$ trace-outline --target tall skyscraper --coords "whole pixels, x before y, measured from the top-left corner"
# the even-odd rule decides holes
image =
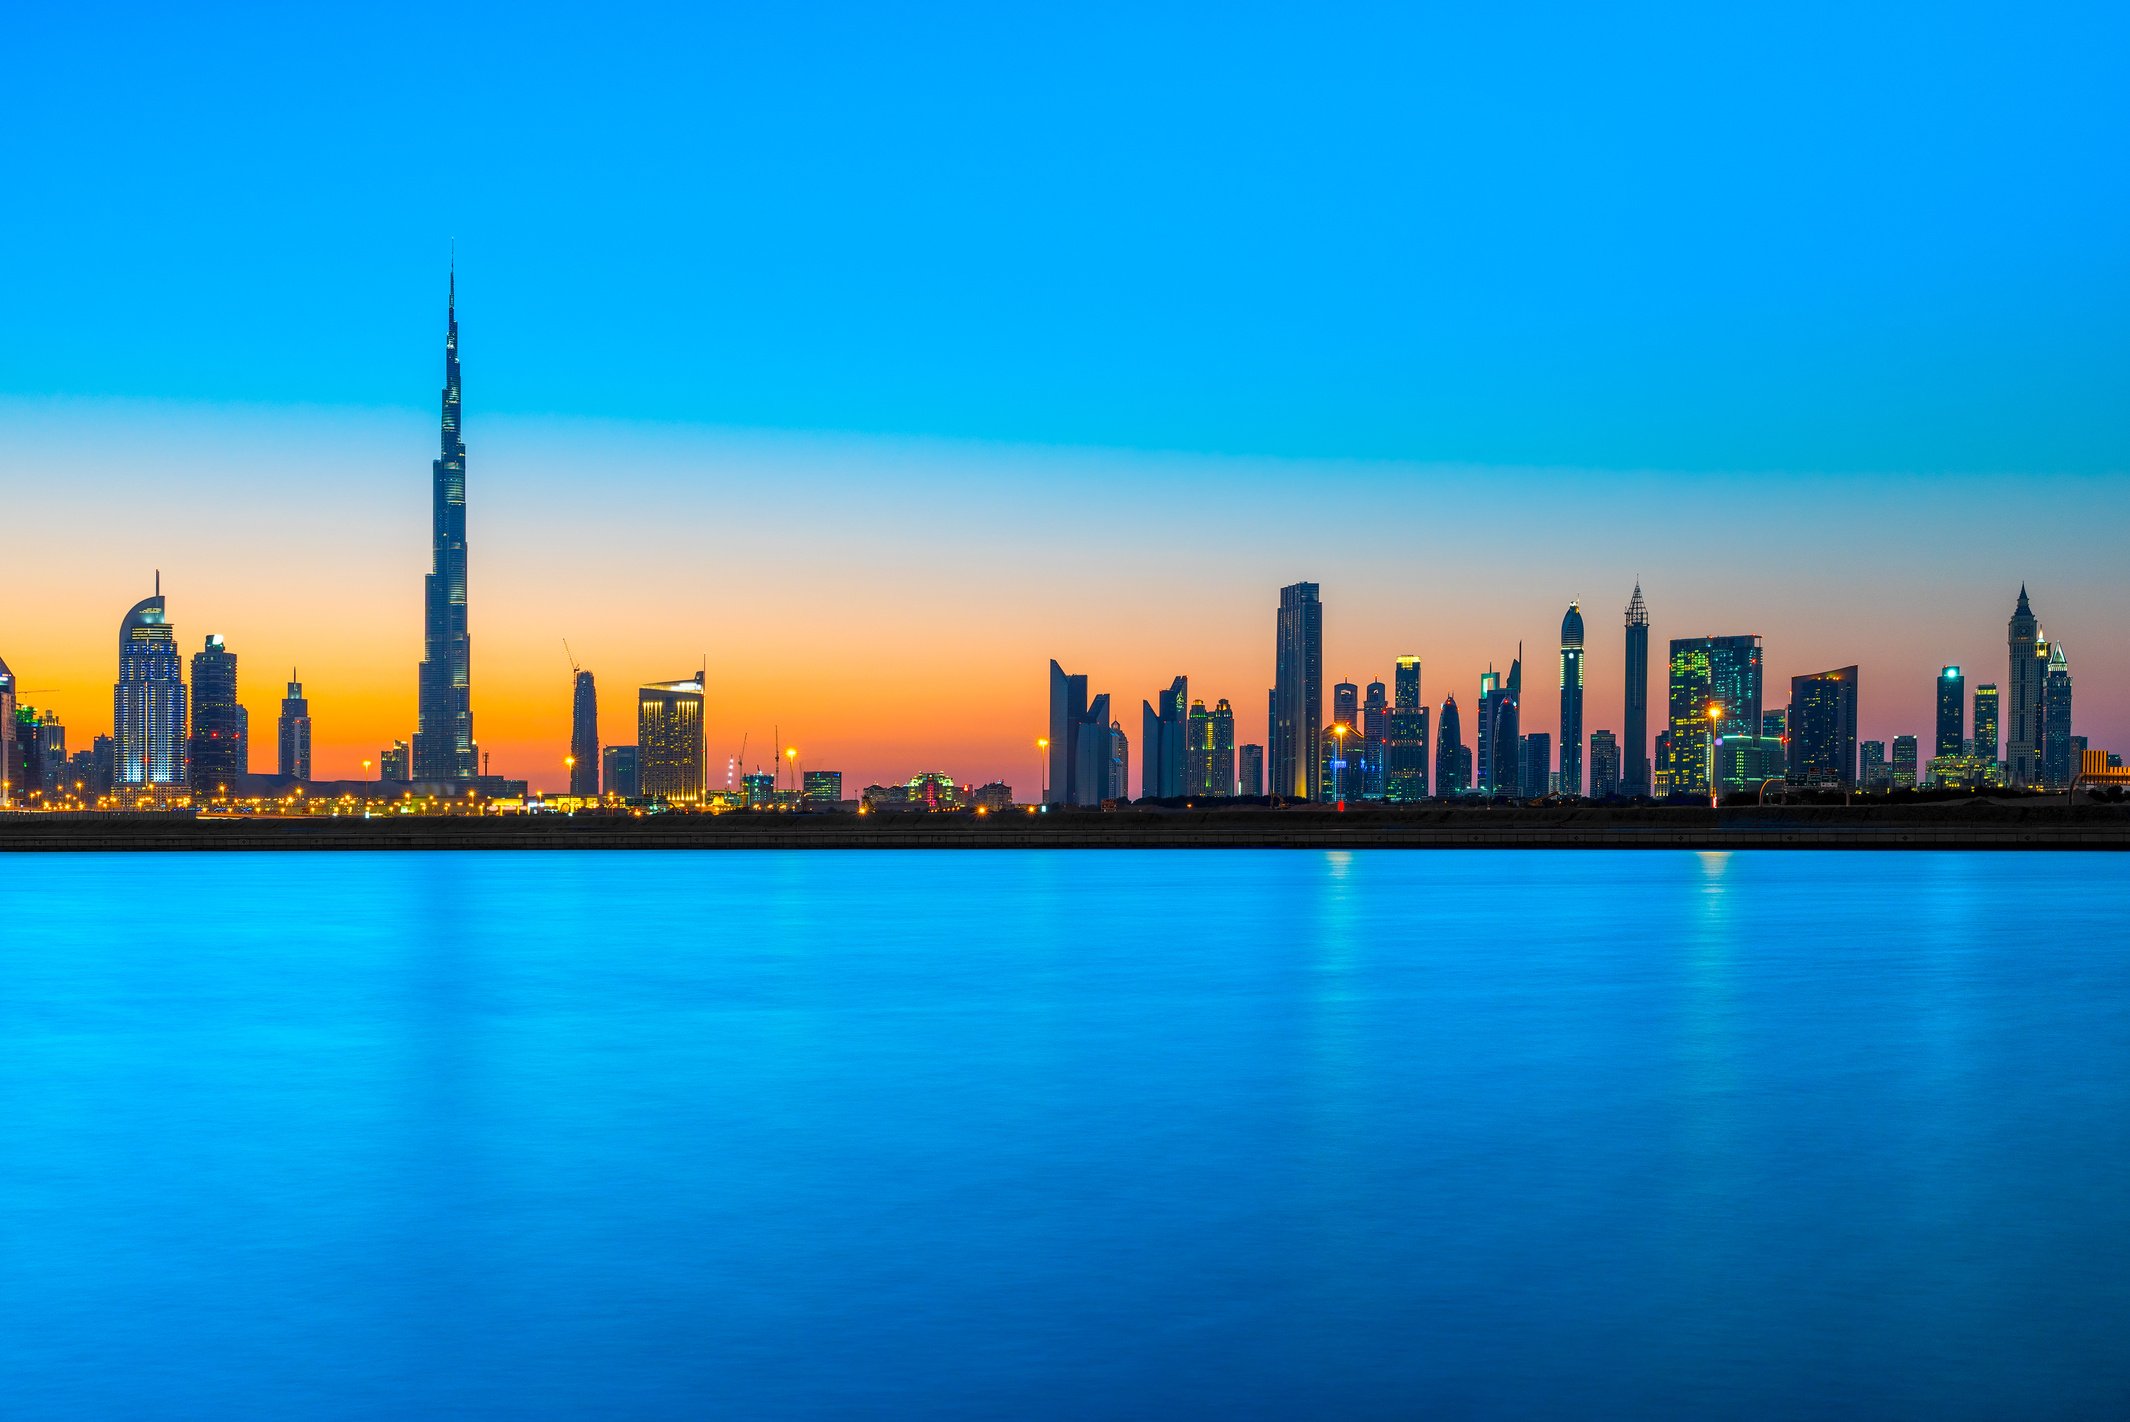
[[[2065,648],[2061,642],[2046,642],[2047,652],[2043,688],[2042,741],[2041,766],[2043,784],[2050,789],[2066,789],[2079,765],[2073,748],[2072,723],[2072,680]]]
[[[1966,754],[1965,718],[1965,680],[1960,666],[1944,666],[1936,683],[1936,716],[1934,757],[1960,756]]]
[[[1857,755],[1859,672],[1855,665],[1819,673],[1793,677],[1788,718],[1787,777],[1794,782],[1814,784],[1835,783],[1846,789],[1858,784]]]
[[[1493,749],[1492,739],[1495,705],[1502,689],[1502,679],[1490,663],[1489,668],[1482,674],[1477,705],[1477,716],[1475,724],[1476,764],[1475,788],[1482,790],[1490,788],[1494,779],[1492,767]]]
[[[1224,798],[1234,795],[1235,756],[1233,711],[1230,703],[1223,699],[1209,712],[1202,701],[1192,702],[1187,715],[1186,750],[1187,765],[1183,793],[1190,796]]]
[[[424,657],[418,674],[418,721],[413,743],[414,779],[429,782],[467,782],[480,771],[470,708],[470,652],[466,526],[465,450],[461,430],[461,390],[453,265],[448,299],[444,383],[441,399],[441,452],[432,467],[432,569],[424,580]]]
[[[1653,789],[1649,753],[1648,708],[1648,677],[1649,615],[1638,580],[1625,613],[1625,699],[1623,725],[1622,793],[1628,797],[1649,796]]]
[[[312,779],[312,726],[307,699],[293,667],[281,706],[278,727],[279,774],[301,781]]]
[[[1912,735],[1895,736],[1892,746],[1891,770],[1893,787],[1897,789],[1915,789],[1918,783],[1918,738]]]
[[[1351,681],[1341,681],[1334,685],[1331,724],[1322,729],[1319,744],[1319,776],[1320,798],[1329,802],[1341,797],[1348,800],[1363,799],[1366,773],[1366,753],[1360,713],[1360,687]]]
[[[1089,698],[1087,676],[1066,674],[1054,659],[1049,664],[1049,783],[1046,802],[1057,805],[1097,805],[1111,796],[1111,770],[1115,757],[1108,693]]]
[[[705,705],[706,674],[695,677],[645,684],[639,690],[637,764],[640,799],[666,806],[701,806],[706,798]]]
[[[2038,620],[2031,609],[2026,588],[2022,585],[2014,613],[2008,622],[2008,683],[2010,698],[2005,754],[2007,783],[2014,787],[2036,787],[2041,783],[2040,758],[2042,735],[2042,704],[2046,651],[2041,642]]]
[[[1264,795],[1264,746],[1257,744],[1245,744],[1238,748],[1239,794],[1248,797],[1257,797]]]
[[[572,797],[595,798],[599,795],[601,769],[596,687],[593,672],[578,670],[574,672],[570,745],[569,792]]]
[[[1469,752],[1462,742],[1460,717],[1457,704],[1453,695],[1446,698],[1441,708],[1437,732],[1435,792],[1439,797],[1448,798],[1464,793],[1469,787]]]
[[[1971,755],[1987,763],[1995,763],[1999,756],[1999,688],[1994,684],[1981,684],[1976,687],[1973,694],[1973,735],[1970,748]]]
[[[1427,799],[1430,791],[1428,711],[1421,698],[1421,660],[1413,656],[1400,656],[1395,664],[1392,702],[1383,752],[1385,799],[1398,803],[1414,803]]]
[[[175,787],[186,783],[187,694],[173,626],[169,624],[157,577],[157,593],[133,605],[122,622],[119,637],[119,678],[114,688],[115,782],[120,787]]]
[[[21,772],[18,762],[18,741],[16,727],[17,686],[14,676],[4,660],[0,658],[0,807],[12,806]]]
[[[1482,698],[1481,756],[1483,762],[1480,788],[1494,794],[1511,797],[1544,793],[1543,780],[1535,791],[1524,785],[1522,758],[1523,741],[1520,726],[1521,647],[1506,678]]]
[[[1614,733],[1609,730],[1599,729],[1590,734],[1590,772],[1589,797],[1596,800],[1609,799],[1619,793],[1621,769],[1620,748]]]
[[[1186,676],[1177,676],[1158,699],[1158,704],[1142,701],[1141,797],[1180,797],[1188,792],[1189,777],[1186,762],[1188,700]]]
[[[1549,781],[1552,774],[1552,749],[1550,733],[1534,732],[1521,736],[1521,770],[1519,780],[1519,793],[1528,797],[1536,797],[1548,794],[1551,788]]]
[[[1668,693],[1668,729],[1670,737],[1670,794],[1708,795],[1713,757],[1712,735],[1758,738],[1762,718],[1763,676],[1761,638],[1756,635],[1672,639]],[[1712,720],[1709,713],[1712,706],[1720,713]]]
[[[1279,797],[1313,800],[1320,796],[1321,770],[1318,750],[1322,737],[1322,608],[1317,584],[1302,582],[1282,588],[1276,627],[1276,657],[1269,793]]]
[[[642,799],[639,750],[638,745],[616,745],[603,748],[601,755],[601,775],[606,794],[626,800]]]
[[[1364,689],[1361,711],[1361,725],[1365,762],[1364,781],[1361,792],[1364,799],[1382,800],[1386,793],[1384,751],[1388,740],[1390,712],[1386,686],[1379,680],[1373,680]]]
[[[1560,660],[1559,793],[1573,798],[1581,796],[1583,780],[1583,708],[1585,667],[1584,624],[1578,601],[1572,601],[1562,622]]]
[[[1104,780],[1104,799],[1124,800],[1129,798],[1129,742],[1120,722],[1111,721],[1108,748],[1107,770]],[[1106,713],[1107,694],[1099,698]]]
[[[238,787],[238,777],[249,771],[244,712],[238,697],[237,656],[227,650],[222,636],[209,634],[202,649],[191,658],[191,734],[188,775],[194,794],[204,797],[224,796]]]

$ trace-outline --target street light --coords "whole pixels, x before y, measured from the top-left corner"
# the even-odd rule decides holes
[[[794,793],[798,790],[798,774],[796,770],[796,757],[799,751],[794,747],[786,747],[784,755],[790,770],[790,780],[787,788]]]
[[[1332,764],[1334,775],[1334,794],[1338,812],[1344,812],[1343,785],[1343,770],[1346,764],[1343,753],[1344,740],[1350,729],[1343,723],[1335,723],[1331,730],[1335,738],[1335,752]]]
[[[1047,804],[1047,750],[1050,743],[1046,737],[1039,737],[1036,742],[1039,749],[1039,803]]]
[[[1720,703],[1710,702],[1706,712],[1709,723],[1709,787],[1711,809],[1718,806],[1718,791],[1716,747],[1718,739],[1718,724],[1724,711]]]

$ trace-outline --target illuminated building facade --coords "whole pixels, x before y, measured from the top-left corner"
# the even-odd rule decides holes
[[[16,726],[17,685],[14,675],[4,660],[0,658],[0,807],[11,807],[22,774],[19,762],[18,737]]]
[[[571,733],[570,737],[569,792],[572,797],[595,798],[600,794],[601,771],[596,688],[593,673],[577,669],[573,681]]]
[[[1900,735],[1893,739],[1890,767],[1890,783],[1893,789],[1915,789],[1918,784],[1918,738],[1912,735]]]
[[[809,805],[838,805],[842,798],[842,772],[833,770],[809,770],[802,773],[802,800]]]
[[[1578,602],[1572,602],[1562,622],[1560,658],[1560,756],[1557,788],[1559,793],[1571,797],[1581,797],[1583,785],[1583,723],[1585,666],[1584,625]]]
[[[1193,701],[1187,714],[1185,795],[1195,797],[1227,798],[1235,794],[1234,718],[1231,703],[1223,698],[1209,712],[1202,701]]]
[[[281,703],[278,728],[279,774],[301,782],[312,779],[312,725],[307,699],[292,667],[291,680],[287,683],[285,696]]]
[[[411,749],[405,740],[395,740],[391,747],[380,752],[379,759],[379,777],[381,781],[410,782],[412,771]]]
[[[1393,695],[1382,751],[1384,798],[1395,803],[1412,803],[1428,799],[1430,791],[1429,748],[1429,712],[1422,699],[1420,658],[1400,655],[1394,668]]]
[[[1712,736],[1757,738],[1760,732],[1763,695],[1763,653],[1759,635],[1736,635],[1672,640],[1668,682],[1669,794],[1702,796],[1710,793],[1710,774],[1714,764]],[[1710,706],[1717,707],[1718,715],[1711,719]]]
[[[189,752],[189,780],[196,795],[225,796],[249,770],[246,717],[238,695],[238,661],[220,635],[210,634],[191,660],[191,736]]]
[[[432,465],[432,570],[424,577],[424,657],[418,672],[418,722],[412,746],[415,779],[429,783],[471,782],[480,770],[471,714],[465,450],[461,424],[461,391],[454,267],[447,302],[444,384],[441,394],[440,456]]]
[[[1621,792],[1621,760],[1620,747],[1616,737],[1610,730],[1601,729],[1591,733],[1589,741],[1590,776],[1588,793],[1590,798],[1598,800],[1609,799]]]
[[[1861,743],[1860,754],[1859,783],[1864,790],[1885,790],[1891,787],[1891,768],[1886,755],[1887,747],[1885,742],[1878,740],[1866,740]]]
[[[645,684],[639,689],[638,746],[639,799],[662,806],[699,807],[704,803],[706,784],[705,727],[705,677],[688,678]]]
[[[2061,642],[2048,642],[2043,685],[2041,771],[2042,784],[2049,789],[2067,789],[2078,764],[2072,733],[2072,679],[2064,646]]]
[[[1983,684],[1976,687],[1973,694],[1973,734],[1970,744],[1970,754],[1975,758],[1995,764],[2000,758],[1999,688],[1994,684]]]
[[[1277,797],[1315,800],[1321,794],[1322,688],[1322,606],[1317,583],[1302,582],[1282,588],[1276,626],[1275,680],[1269,750],[1270,793]]]
[[[1367,748],[1361,714],[1360,687],[1349,681],[1341,681],[1333,687],[1332,723],[1322,729],[1319,747],[1319,783],[1322,797],[1327,803],[1337,799],[1358,800],[1364,798],[1367,784]]]
[[[1787,777],[1800,783],[1825,784],[1853,789],[1858,783],[1857,750],[1859,690],[1859,669],[1854,665],[1824,672],[1793,677],[1787,724],[1789,735]]]
[[[1158,798],[1179,797],[1187,793],[1190,780],[1187,763],[1188,709],[1187,677],[1177,676],[1158,699],[1158,704],[1142,701],[1141,797]]]
[[[2041,783],[2042,699],[2046,668],[2046,649],[2041,639],[2038,620],[2032,610],[2026,588],[2022,585],[2014,612],[2007,625],[2009,703],[2007,711],[2005,754],[2007,783],[2014,787],[2035,787]]]
[[[123,619],[119,635],[119,677],[114,689],[115,782],[118,787],[181,787],[187,783],[187,749],[188,701],[181,660],[158,581],[158,592],[134,605]]]
[[[1631,797],[1651,795],[1653,787],[1649,749],[1648,707],[1648,684],[1649,612],[1637,581],[1625,613],[1625,679],[1621,793]]]
[[[1965,725],[1966,692],[1964,675],[1960,667],[1949,665],[1942,668],[1935,687],[1936,707],[1934,757],[1955,757],[1964,755],[1967,751]]]
[[[1521,663],[1520,651],[1504,680],[1490,670],[1482,677],[1479,735],[1479,790],[1513,798],[1522,793],[1520,708]]]

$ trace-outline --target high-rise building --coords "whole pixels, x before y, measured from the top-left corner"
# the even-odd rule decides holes
[[[1777,708],[1763,711],[1760,734],[1763,739],[1781,741],[1786,740],[1789,732],[1789,720],[1787,708]]]
[[[455,263],[447,301],[444,382],[441,398],[441,449],[432,467],[432,569],[424,578],[424,657],[418,673],[418,722],[413,742],[414,778],[426,782],[470,782],[480,772],[471,714],[465,447],[462,439],[460,366],[455,305]]]
[[[226,796],[248,770],[244,716],[238,695],[236,655],[227,650],[223,637],[212,633],[191,660],[191,735],[189,751],[189,780],[196,796]]]
[[[1559,793],[1574,798],[1581,796],[1583,781],[1583,708],[1585,671],[1584,624],[1578,601],[1572,601],[1562,622],[1560,658]]]
[[[596,798],[600,792],[600,751],[596,687],[593,673],[578,669],[574,673],[569,760],[569,794],[579,798]]]
[[[1066,674],[1054,659],[1049,664],[1049,784],[1045,796],[1047,803],[1059,805],[1096,805],[1111,797],[1111,779],[1114,751],[1108,693],[1089,698],[1087,676]]]
[[[114,689],[115,781],[119,787],[177,787],[187,781],[187,694],[173,626],[169,622],[157,579],[157,593],[133,605],[122,622],[119,637],[119,677]]]
[[[1999,759],[1999,688],[1994,684],[1981,684],[1976,687],[1973,694],[1973,735],[1969,752],[1974,758],[1993,764]]]
[[[2079,763],[2073,749],[2072,722],[2072,679],[2064,646],[2061,642],[2048,642],[2043,692],[2041,769],[2043,786],[2050,789],[2067,789]]]
[[[1264,746],[1252,743],[1238,747],[1239,773],[1239,794],[1248,797],[1256,797],[1264,795]]]
[[[1654,743],[1652,782],[1652,796],[1660,800],[1672,794],[1671,773],[1672,756],[1670,730],[1666,729],[1658,731]]]
[[[626,800],[642,799],[639,747],[635,745],[606,746],[601,753],[601,773],[606,795]]]
[[[1360,687],[1352,681],[1340,681],[1333,686],[1332,724],[1324,728],[1320,736],[1319,782],[1322,799],[1328,802],[1340,798],[1355,800],[1364,798],[1366,786],[1366,747],[1360,713]]]
[[[1520,699],[1521,677],[1521,647],[1506,677],[1489,688],[1486,676],[1482,680],[1479,788],[1488,793],[1515,798],[1525,793],[1521,760]]]
[[[1361,710],[1361,727],[1365,762],[1362,797],[1371,800],[1383,800],[1386,795],[1386,771],[1384,751],[1388,741],[1390,712],[1386,686],[1379,680],[1373,680],[1365,688]]]
[[[1105,799],[1124,800],[1129,798],[1129,740],[1119,721],[1110,723]],[[1106,708],[1107,698],[1105,693],[1101,700]]]
[[[16,726],[17,687],[14,675],[4,660],[0,658],[0,807],[11,807],[21,775]]]
[[[1186,676],[1177,676],[1156,703],[1142,701],[1141,796],[1149,798],[1179,797],[1189,793],[1186,756],[1188,704]]]
[[[36,722],[31,733],[36,784],[49,803],[57,800],[65,794],[67,775],[67,760],[65,727],[54,712],[47,710]]]
[[[1192,701],[1187,718],[1187,762],[1184,793],[1194,797],[1227,798],[1235,793],[1234,718],[1231,703],[1223,698],[1209,713],[1202,701]]]
[[[1381,754],[1384,798],[1395,803],[1413,803],[1429,798],[1429,712],[1422,699],[1420,658],[1407,655],[1396,658],[1392,698]]]
[[[705,711],[705,673],[695,677],[645,684],[639,690],[637,763],[639,799],[664,806],[701,806],[706,794]]]
[[[842,772],[833,770],[809,770],[802,773],[802,802],[812,805],[834,805],[840,803],[842,796]]]
[[[1551,778],[1552,750],[1550,733],[1534,732],[1521,737],[1521,765],[1519,794],[1534,798],[1550,793],[1559,783]]]
[[[1621,770],[1620,748],[1616,737],[1610,730],[1600,729],[1590,734],[1590,770],[1589,797],[1595,800],[1604,800],[1619,794]]]
[[[1915,789],[1918,783],[1918,738],[1912,735],[1895,736],[1892,745],[1891,782],[1894,789]]]
[[[281,706],[278,726],[279,774],[300,781],[312,779],[312,722],[303,688],[293,668]]]
[[[1961,668],[1954,665],[1944,666],[1936,683],[1936,716],[1934,757],[1963,756],[1967,751],[1965,731],[1965,679]]]
[[[1800,783],[1833,784],[1846,789],[1857,786],[1857,749],[1859,686],[1859,670],[1855,665],[1792,678],[1788,728],[1787,778]]]
[[[2014,787],[2034,787],[2041,783],[2042,706],[2046,651],[2042,644],[2038,620],[2031,608],[2026,588],[2022,585],[2014,613],[2007,625],[2009,706],[2005,754],[2007,783]]]
[[[1638,580],[1625,613],[1625,699],[1623,724],[1622,793],[1630,797],[1650,796],[1653,788],[1649,754],[1648,707],[1648,677],[1649,615]]]
[[[1668,692],[1668,728],[1670,739],[1670,794],[1709,795],[1713,760],[1713,736],[1758,738],[1762,716],[1763,676],[1761,638],[1755,634],[1671,640]]]
[[[1319,797],[1322,773],[1318,750],[1322,739],[1322,606],[1317,583],[1302,582],[1282,588],[1276,626],[1276,650],[1273,716],[1269,749],[1270,794],[1283,798],[1313,800]]]
[[[1420,657],[1408,654],[1396,657],[1394,670],[1392,711],[1410,711],[1424,709],[1425,703],[1422,694],[1422,663]]]
[[[1461,723],[1457,704],[1453,695],[1446,698],[1440,710],[1436,744],[1437,748],[1435,770],[1436,794],[1444,799],[1464,793],[1470,787],[1469,756],[1461,738]]]
[[[395,740],[392,746],[379,752],[379,781],[404,783],[412,780],[412,765],[411,748],[406,740]]]
[[[1861,743],[1859,781],[1864,790],[1883,790],[1891,786],[1891,767],[1886,757],[1887,746],[1883,740],[1866,740]]]

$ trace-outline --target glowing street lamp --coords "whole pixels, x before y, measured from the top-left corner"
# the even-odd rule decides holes
[[[1343,752],[1344,741],[1349,732],[1349,727],[1342,723],[1335,723],[1331,729],[1335,739],[1335,752],[1332,764],[1334,775],[1334,793],[1338,812],[1343,813],[1344,807],[1343,790],[1343,770],[1346,764]]]
[[[1711,809],[1716,808],[1718,803],[1717,761],[1716,750],[1718,739],[1718,724],[1723,714],[1723,709],[1720,703],[1711,702],[1707,708],[1706,714],[1709,721],[1709,787]]]
[[[1039,737],[1036,742],[1039,750],[1039,803],[1047,804],[1047,750],[1050,743],[1047,737]]]

